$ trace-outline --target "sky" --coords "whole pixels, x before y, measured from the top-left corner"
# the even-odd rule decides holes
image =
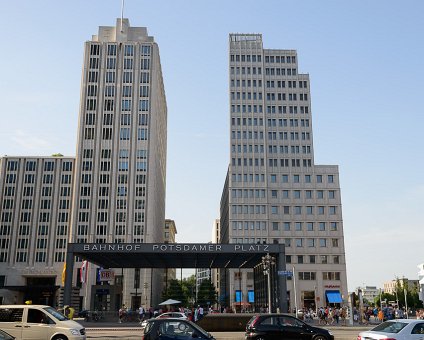
[[[424,160],[423,139],[424,112],[422,105],[424,69],[424,2],[420,0],[393,1],[387,0],[362,1],[210,0],[125,0],[124,14],[133,26],[145,26],[159,45],[168,107],[168,140],[166,217],[177,221],[177,242],[207,242],[211,239],[213,220],[219,217],[219,205],[229,160],[228,33],[262,33],[265,49],[294,49],[298,51],[299,72],[310,74],[315,164],[339,165],[349,291],[364,285],[382,287],[383,282],[401,277],[417,280],[417,265],[424,262],[423,247]],[[44,156],[59,152],[67,156],[75,156],[83,49],[83,43],[98,31],[98,26],[114,26],[121,13],[121,0],[90,0],[52,1],[15,0],[2,2],[2,51],[0,55],[0,155],[19,156]]]

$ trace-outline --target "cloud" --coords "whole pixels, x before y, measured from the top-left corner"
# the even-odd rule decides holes
[[[52,145],[46,140],[28,133],[22,130],[19,129],[14,131],[11,137],[11,140],[17,144],[19,146],[29,151],[34,151],[43,150],[47,149],[52,147]]]

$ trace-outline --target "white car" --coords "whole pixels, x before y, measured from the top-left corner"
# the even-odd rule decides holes
[[[385,339],[398,340],[420,340],[424,339],[424,320],[410,319],[398,319],[396,320],[389,320],[382,323],[370,330],[359,333],[357,340],[381,340]]]
[[[176,318],[186,320],[188,319],[186,315],[184,313],[180,312],[165,312],[167,313],[163,313],[156,317],[157,319],[168,318]],[[141,327],[144,328],[147,324],[147,319],[141,322]]]

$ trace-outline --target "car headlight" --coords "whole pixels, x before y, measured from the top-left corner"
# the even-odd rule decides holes
[[[332,331],[328,330],[328,333],[333,336],[334,335]]]
[[[71,329],[70,332],[72,335],[80,335],[80,331],[77,329]]]

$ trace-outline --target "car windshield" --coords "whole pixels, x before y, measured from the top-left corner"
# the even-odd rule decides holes
[[[63,314],[59,312],[55,309],[51,307],[47,307],[43,309],[47,312],[47,313],[51,315],[55,318],[60,321],[62,321],[69,320]]]
[[[374,331],[375,331],[387,333],[399,333],[403,328],[407,326],[407,323],[398,321],[394,322],[383,322],[371,330]]]

